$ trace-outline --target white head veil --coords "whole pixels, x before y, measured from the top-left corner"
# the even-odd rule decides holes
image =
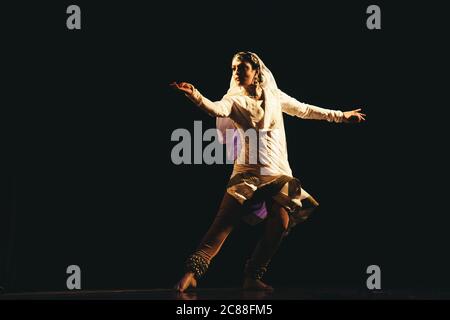
[[[280,103],[278,97],[278,87],[271,71],[267,68],[262,60],[254,53],[248,52],[256,58],[259,64],[261,76],[261,80],[260,85],[263,91],[265,105],[264,128],[268,128],[272,120],[273,111],[280,107]],[[232,130],[236,128],[233,122],[230,118],[216,118],[216,127],[218,131],[219,142],[224,144],[226,141],[226,130]],[[244,88],[239,86],[233,76],[231,76],[230,87],[225,96],[229,96],[244,95]]]

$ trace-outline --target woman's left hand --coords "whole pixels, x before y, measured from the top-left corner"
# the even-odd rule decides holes
[[[366,114],[359,112],[363,109],[359,108],[354,110],[343,112],[344,116],[343,122],[348,123],[359,123],[365,121]]]

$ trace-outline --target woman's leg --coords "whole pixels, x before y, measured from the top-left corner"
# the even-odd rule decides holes
[[[251,257],[246,264],[244,274],[244,289],[269,290],[273,288],[260,281],[266,271],[271,259],[277,250],[289,226],[289,216],[286,210],[277,203],[273,201],[266,223],[263,235],[261,239],[258,243]]]
[[[211,261],[217,254],[228,236],[241,219],[243,214],[243,209],[240,203],[226,192],[223,198],[217,214],[211,226],[205,235],[194,253],[190,255],[186,262],[186,272],[180,281],[175,285],[175,289],[182,292],[191,286],[195,287],[197,281],[206,271]]]

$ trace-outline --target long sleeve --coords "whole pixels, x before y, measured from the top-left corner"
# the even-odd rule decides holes
[[[281,106],[282,106],[282,111],[290,115],[299,117],[305,119],[326,120],[330,122],[343,122],[343,112],[339,110],[334,110],[322,108],[304,103],[301,102],[291,97],[285,93],[279,90]]]
[[[186,95],[191,101],[210,115],[216,117],[229,117],[233,107],[234,101],[229,97],[223,97],[222,100],[214,102],[211,101],[202,95],[198,90],[194,88],[192,95]]]

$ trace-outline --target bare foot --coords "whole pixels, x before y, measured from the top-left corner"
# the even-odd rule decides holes
[[[190,287],[194,288],[197,286],[197,282],[192,272],[187,272],[189,273],[185,273],[185,274],[181,279],[174,287],[175,290],[179,292],[183,292]]]
[[[258,290],[271,291],[275,290],[270,286],[266,284],[260,280],[253,279],[249,278],[245,278],[244,280],[243,287],[244,290]]]

